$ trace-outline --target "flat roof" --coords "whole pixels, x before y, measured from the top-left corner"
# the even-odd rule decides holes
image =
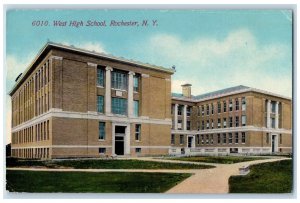
[[[10,97],[25,79],[28,74],[32,72],[32,68],[36,65],[41,61],[41,58],[45,56],[51,49],[55,48],[78,53],[96,57],[102,58],[113,61],[117,61],[122,62],[126,64],[139,66],[144,68],[153,70],[160,71],[172,74],[176,71],[175,70],[171,68],[166,68],[161,66],[157,66],[152,64],[140,62],[141,61],[137,61],[130,59],[126,59],[122,57],[117,57],[109,54],[101,53],[96,52],[75,47],[76,46],[69,46],[53,42],[47,42],[40,50],[34,59],[30,64],[25,70],[12,89],[9,93]]]
[[[289,100],[292,98],[281,95],[267,91],[249,87],[241,85],[237,86],[227,88],[198,95],[194,96],[192,94],[191,98],[185,97],[184,98],[183,94],[177,93],[172,93],[172,99],[180,100],[185,101],[195,102],[199,102],[217,98],[231,95],[236,94],[248,92],[256,92],[281,98]]]

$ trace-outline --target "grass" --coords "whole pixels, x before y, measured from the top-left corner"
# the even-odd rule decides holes
[[[230,193],[292,193],[293,172],[292,160],[282,160],[284,161],[273,162],[260,164],[258,165],[254,165],[250,167],[250,173],[245,176],[234,176],[230,177],[229,182],[229,189]]]
[[[191,174],[169,173],[138,173],[116,172],[107,172],[103,173],[91,172],[56,172],[34,171],[17,171],[7,170],[7,182],[6,189],[11,192],[33,192],[37,193],[62,192],[75,193],[79,192],[84,193],[155,193],[161,193],[166,191],[185,179],[191,176]]]
[[[205,165],[191,164],[172,163],[160,162],[147,161],[135,160],[104,160],[100,159],[88,160],[70,160],[48,161],[39,161],[11,159],[7,161],[7,167],[41,167],[56,168],[63,167],[79,169],[202,169],[213,168],[214,166]]]
[[[190,157],[184,157],[174,158],[170,158],[168,159],[175,160],[185,161],[194,162],[201,162],[210,163],[227,164],[232,164],[242,162],[257,160],[265,159],[267,158],[259,157],[250,157],[232,156],[192,156]]]

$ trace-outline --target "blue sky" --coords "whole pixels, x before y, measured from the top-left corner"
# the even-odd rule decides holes
[[[7,73],[6,88],[7,92],[12,88],[16,76],[24,70],[48,39],[54,42],[62,43],[96,51],[103,52],[166,67],[176,66],[177,71],[172,78],[172,92],[181,92],[181,84],[187,82],[192,83],[192,94],[199,94],[237,85],[245,85],[292,97],[292,13],[287,10],[8,10],[7,14],[6,31],[6,69]],[[74,20],[82,21],[93,20],[101,21],[106,20],[108,25],[111,20],[122,21],[147,21],[157,20],[159,26],[137,27],[56,27],[50,26],[46,27],[32,27],[32,20],[48,20],[50,25],[55,20],[69,21]],[[7,109],[10,109],[10,103],[7,99]]]

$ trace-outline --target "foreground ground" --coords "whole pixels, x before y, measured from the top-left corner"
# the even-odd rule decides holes
[[[230,177],[229,182],[229,192],[232,193],[292,193],[292,187],[293,173],[292,169],[293,167],[292,160],[285,160],[281,161],[256,165],[250,167],[251,172],[246,176],[234,176]]]
[[[162,193],[180,182],[191,175],[187,173],[182,174],[172,173],[145,173],[111,172],[65,172],[43,171],[13,171],[7,170],[7,190],[11,192],[65,192],[72,193],[80,192],[87,193],[85,192],[96,193]]]

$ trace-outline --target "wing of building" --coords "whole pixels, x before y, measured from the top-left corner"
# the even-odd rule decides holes
[[[260,153],[291,152],[292,146],[292,137],[291,128],[292,118],[291,99],[267,92],[243,86],[234,87],[198,96],[191,96],[191,84],[183,84],[183,94],[171,94],[171,76],[175,70],[112,56],[50,42],[46,44],[23,74],[17,78],[16,83],[10,93],[12,101],[12,157],[46,159],[76,157],[95,157],[116,155],[121,156],[133,156],[179,154],[234,153]]]

